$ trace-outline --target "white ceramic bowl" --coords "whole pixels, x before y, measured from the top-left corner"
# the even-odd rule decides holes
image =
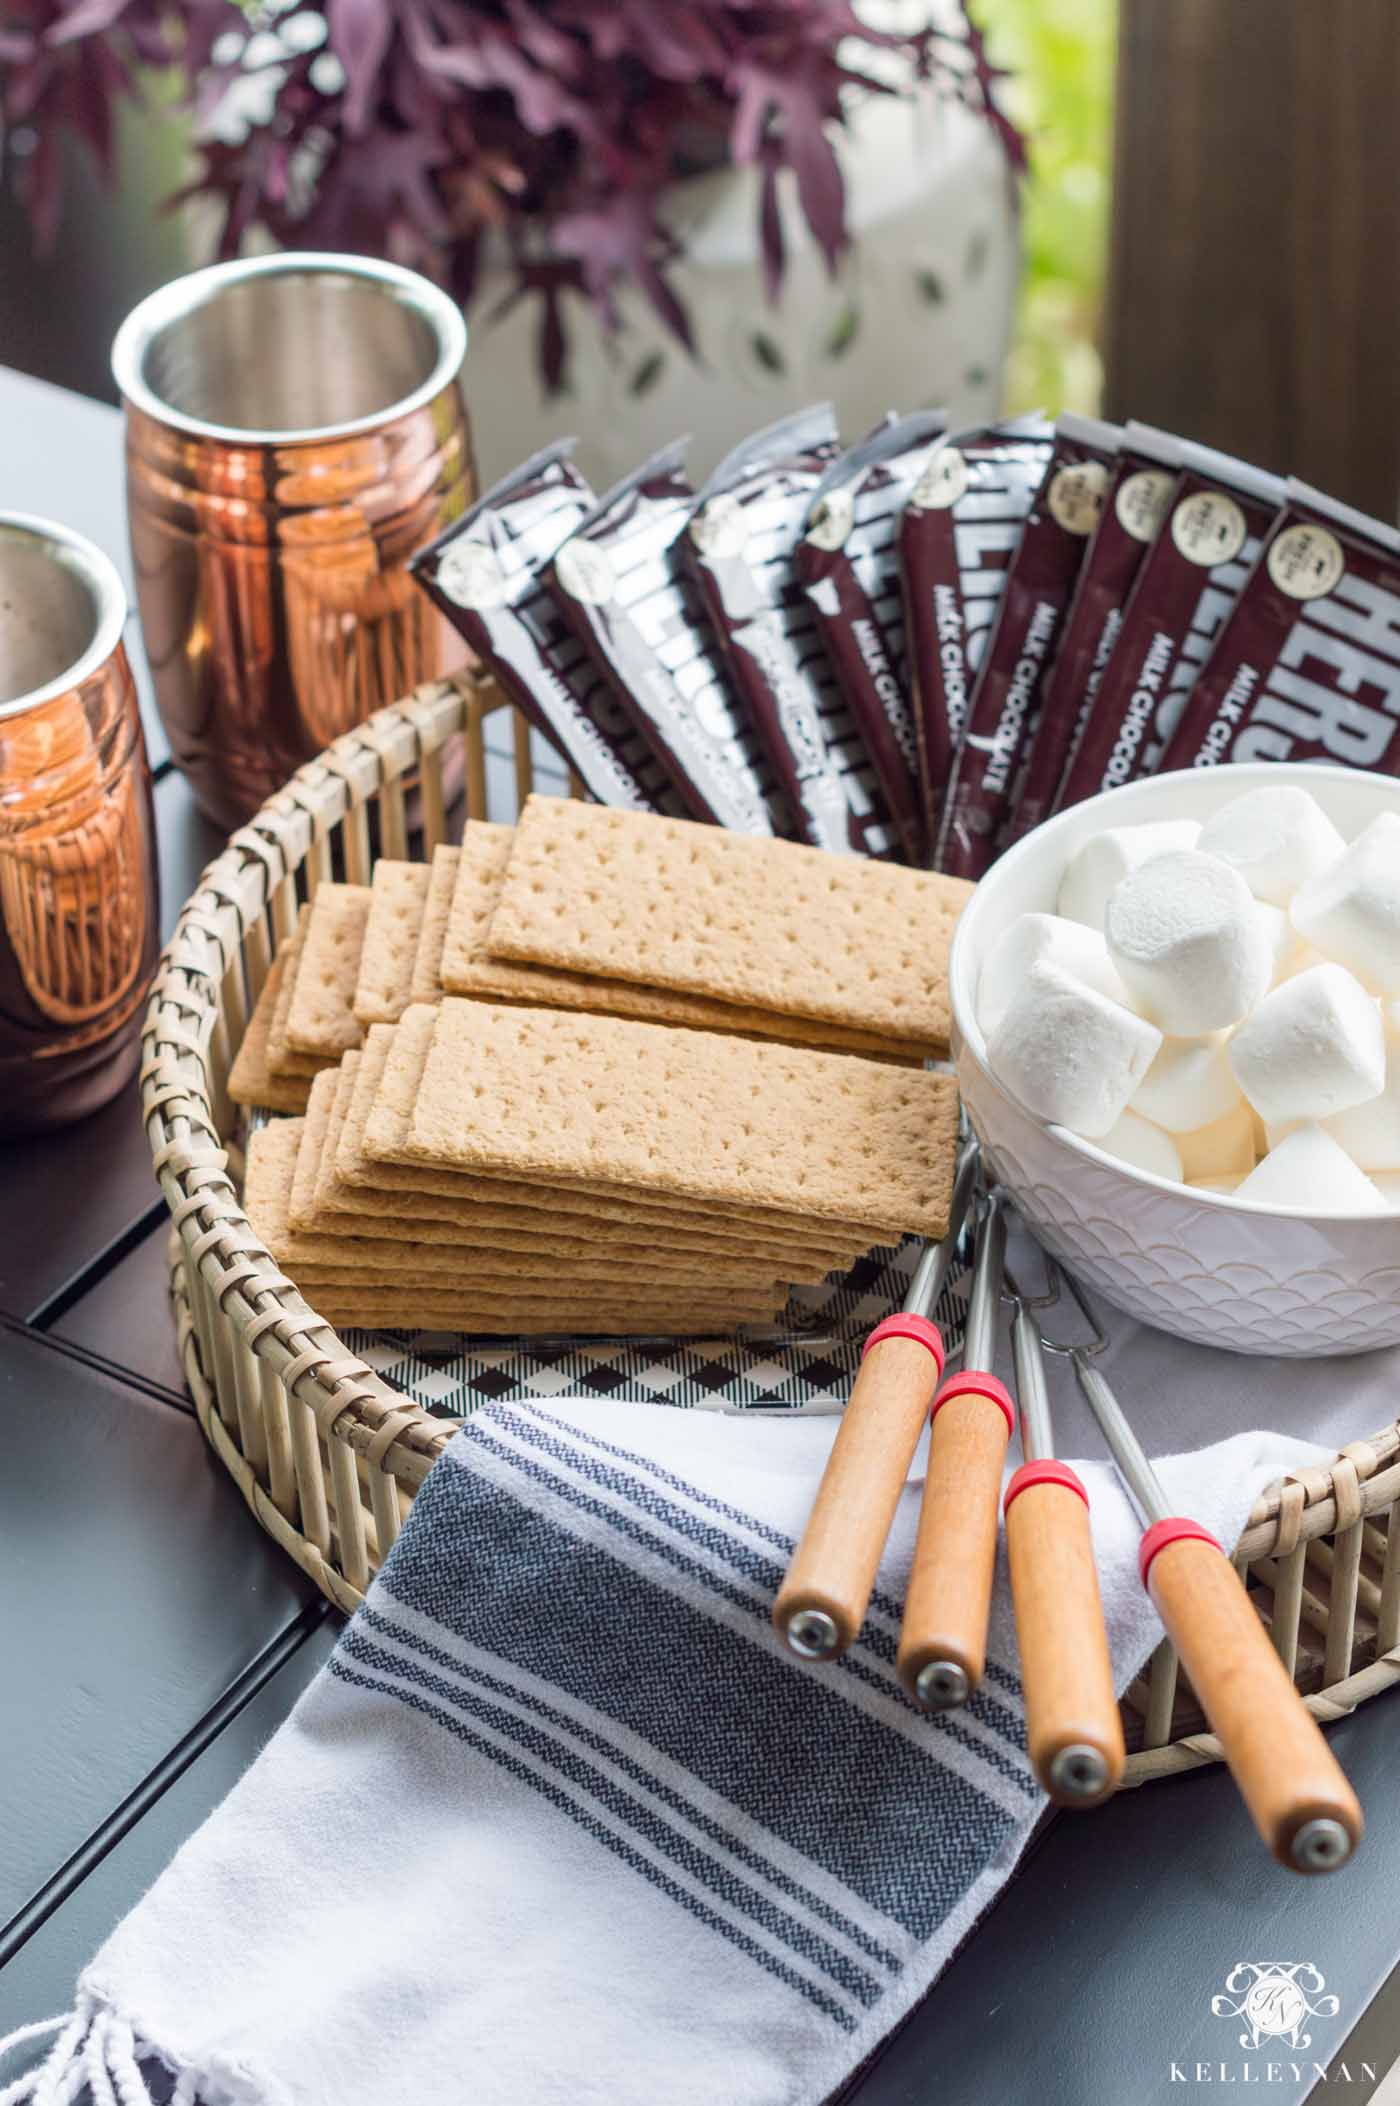
[[[1040,1120],[1017,1104],[990,1073],[975,1008],[978,973],[990,946],[1013,920],[1026,911],[1053,911],[1061,873],[1080,844],[1107,826],[1208,816],[1221,805],[1260,784],[1297,783],[1309,789],[1349,839],[1383,810],[1400,810],[1400,780],[1316,765],[1249,764],[1168,774],[1105,793],[1050,819],[1006,854],[982,880],[960,919],[949,959],[953,1042],[964,1103],[989,1164],[1047,1247],[1093,1291],[1142,1321],[1188,1338],[1251,1354],[1336,1355],[1400,1343],[1400,1213],[1315,1215],[1194,1191],[1129,1167],[1061,1127]]]

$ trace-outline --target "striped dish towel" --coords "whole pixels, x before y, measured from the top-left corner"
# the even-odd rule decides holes
[[[593,1400],[485,1409],[459,1434],[426,1483],[385,1569],[324,1670],[239,1785],[109,1940],[80,1980],[76,2010],[12,2045],[47,2059],[0,2098],[71,2101],[87,2080],[95,2100],[241,2106],[812,2106],[829,2096],[917,2001],[1009,1875],[1044,1804],[1028,1768],[1008,1602],[1000,1582],[987,1681],[964,1711],[930,1721],[908,1705],[893,1674],[900,1604],[918,1516],[915,1465],[861,1643],[834,1667],[800,1664],[776,1642],[768,1611],[835,1433],[833,1420],[731,1417]],[[1161,1466],[1173,1497],[1230,1542],[1262,1485],[1320,1451],[1270,1435],[1245,1435]],[[1159,1633],[1135,1574],[1136,1525],[1104,1468],[1084,1464],[1120,1685],[1140,1666]]]

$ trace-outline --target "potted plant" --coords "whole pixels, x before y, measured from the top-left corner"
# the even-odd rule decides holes
[[[994,409],[1016,275],[1014,178],[1023,163],[1020,137],[998,106],[994,70],[960,0],[943,0],[937,25],[924,6],[842,0],[690,0],[683,9],[640,0],[271,0],[262,6],[199,0],[12,0],[0,27],[0,119],[11,173],[42,241],[61,226],[65,146],[76,136],[119,178],[113,126],[120,107],[173,73],[190,128],[191,177],[177,195],[214,218],[220,255],[257,241],[378,254],[425,269],[454,290],[475,323],[469,370],[488,469],[506,466],[548,429],[576,421],[595,474],[631,463],[650,441],[694,428],[699,466],[766,414],[807,396],[832,394],[852,432],[886,408],[944,400],[961,417]]]

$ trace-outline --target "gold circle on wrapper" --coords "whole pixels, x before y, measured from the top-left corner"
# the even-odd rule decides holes
[[[60,526],[25,515],[0,513],[0,1134],[30,1131],[80,1118],[110,1099],[135,1070],[141,1012],[156,961],[158,917],[151,786],[133,679],[122,641],[127,603],[117,572],[101,551]]]
[[[408,574],[408,560],[465,509],[476,488],[470,430],[460,379],[467,329],[455,302],[416,273],[379,261],[337,255],[287,254],[217,265],[174,281],[143,302],[120,328],[112,362],[127,414],[128,506],[140,612],[160,710],[175,756],[207,814],[225,827],[241,823],[301,763],[378,708],[462,661],[462,646]]]

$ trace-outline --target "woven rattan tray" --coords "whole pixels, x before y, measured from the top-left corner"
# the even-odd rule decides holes
[[[532,787],[529,729],[491,685],[464,677],[423,687],[305,765],[207,869],[181,916],[154,984],[143,1041],[142,1107],[157,1174],[172,1214],[172,1287],[183,1367],[204,1432],[260,1522],[337,1606],[353,1610],[398,1531],[408,1505],[454,1430],[383,1381],[315,1313],[255,1238],[239,1203],[237,1122],[225,1088],[232,1059],[276,951],[292,932],[299,902],[331,872],[368,883],[374,854],[428,856],[446,833],[443,784],[454,746],[462,749],[468,814],[488,817],[484,720],[505,710],[512,732],[517,800]],[[1341,1716],[1400,1677],[1400,1429],[1395,1426],[1262,1494],[1234,1554],[1285,1663],[1321,1720]],[[1170,1647],[1165,1644],[1124,1701],[1131,1784],[1220,1758]],[[406,781],[410,782],[422,822],[410,840]]]

